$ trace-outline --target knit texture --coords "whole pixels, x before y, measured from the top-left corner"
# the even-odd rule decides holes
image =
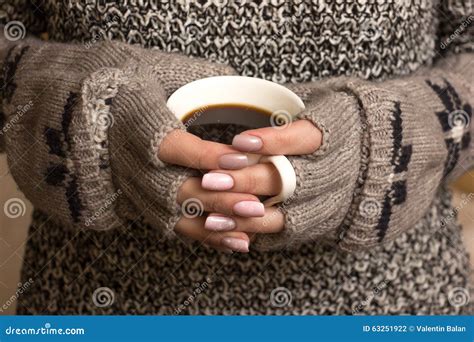
[[[473,58],[468,54],[460,54],[446,59],[443,65],[433,67],[428,74],[420,69],[420,75],[377,83],[345,78],[294,87],[297,92],[309,101],[307,108],[299,117],[313,122],[323,133],[322,147],[313,156],[291,158],[298,177],[297,189],[294,196],[280,207],[286,215],[285,231],[281,234],[263,235],[257,243],[263,249],[289,247],[305,241],[327,240],[349,250],[373,247],[384,240],[390,240],[407,230],[424,215],[432,200],[440,183],[450,177],[452,172],[460,174],[474,165],[472,157],[472,108],[469,102],[474,93],[468,81],[474,79],[474,74],[469,65]],[[360,189],[356,181],[359,175],[363,178]],[[370,157],[362,160],[362,149]],[[445,67],[450,64],[457,65],[456,69]]]
[[[31,50],[23,51],[24,41],[17,42],[14,49],[0,49],[10,85],[2,94],[3,102],[20,98],[34,85],[37,92],[44,91],[43,79],[57,82],[34,110],[43,116],[22,115],[23,121],[44,121],[62,133],[61,117],[66,104],[75,102],[67,91],[79,91],[82,105],[90,105],[80,118],[116,112],[118,121],[103,135],[91,164],[76,177],[81,184],[96,184],[86,191],[52,192],[46,197],[27,180],[44,173],[51,148],[42,146],[23,161],[15,151],[32,144],[28,133],[7,136],[7,152],[11,162],[24,164],[15,177],[39,210],[29,237],[22,280],[34,279],[34,289],[19,299],[19,313],[32,313],[297,314],[347,314],[406,313],[449,314],[470,313],[470,305],[456,301],[458,293],[469,299],[469,265],[451,203],[444,189],[434,193],[439,183],[473,164],[469,125],[446,125],[446,118],[454,111],[468,117],[472,90],[466,61],[473,57],[464,54],[464,63],[447,58],[442,61],[450,67],[429,68],[436,56],[472,52],[472,24],[452,37],[453,31],[473,15],[469,2],[344,2],[224,1],[130,2],[124,7],[111,2],[81,1],[62,3],[48,0],[41,4],[44,21],[34,19],[35,7],[22,0],[0,4],[1,24],[19,20],[34,34],[40,21],[52,40],[81,43],[60,45],[38,43],[37,54],[46,58],[35,59]],[[303,115],[323,130],[323,147],[312,156],[291,158],[298,173],[298,187],[294,198],[282,206],[287,218],[284,233],[256,241],[260,249],[277,251],[225,256],[198,246],[164,238],[171,225],[165,226],[161,210],[171,211],[174,201],[144,197],[151,192],[134,193],[134,188],[174,189],[172,175],[185,174],[152,158],[153,169],[145,168],[144,177],[135,177],[133,165],[145,166],[149,160],[151,127],[160,133],[165,117],[143,125],[130,137],[130,124],[135,125],[142,113],[124,111],[127,105],[148,109],[178,86],[202,75],[191,72],[196,60],[159,53],[155,62],[134,65],[132,60],[148,61],[154,53],[108,40],[113,40],[230,64],[239,74],[260,77],[283,83],[299,83],[329,78],[326,84],[304,84],[294,87],[304,98],[308,109]],[[70,225],[76,194],[89,204],[107,194],[113,203],[112,210],[100,211],[99,220],[118,215],[124,224],[106,232],[73,229]],[[124,193],[117,197],[105,188],[107,173],[94,173],[103,158],[109,161],[114,187]],[[113,295],[112,304],[96,304],[103,288]],[[72,160],[81,170],[83,156],[75,153],[59,160]],[[73,120],[74,132],[87,132],[88,123]],[[117,142],[124,143],[130,151],[113,158]],[[11,123],[14,107],[6,104],[4,127]],[[406,194],[391,186],[407,179]],[[141,223],[140,208],[153,223],[150,227]],[[212,132],[208,135],[223,138],[234,131]],[[43,130],[27,130],[45,141]],[[36,85],[28,83],[27,72],[38,78]],[[154,203],[159,210],[147,213],[145,205]],[[153,107],[153,113],[163,114],[162,107]],[[233,72],[219,67],[215,74]],[[64,146],[65,137],[53,137]],[[76,151],[88,150],[82,142]],[[157,98],[146,96],[152,88]],[[337,244],[351,254],[333,247]],[[26,70],[21,63],[32,63]],[[132,178],[133,186],[124,183]],[[154,168],[162,170],[157,177]],[[348,76],[340,80],[333,76]]]
[[[177,88],[193,80],[207,76],[233,73],[231,68],[196,60],[153,52],[119,43],[100,43],[86,51],[82,46],[40,42],[34,39],[7,44],[3,38],[3,74],[0,79],[3,96],[3,110],[7,125],[3,132],[11,172],[17,183],[36,208],[46,211],[63,224],[102,230],[114,228],[124,223],[125,218],[145,217],[148,221],[172,234],[181,210],[176,202],[178,188],[192,172],[183,168],[166,165],[157,157],[162,139],[173,129],[185,128],[166,107],[166,98]],[[41,66],[46,60],[48,68]]]
[[[69,227],[62,227],[50,222],[45,214],[36,213],[26,251],[22,282],[34,279],[26,293],[19,298],[18,314],[155,314],[178,315],[214,314],[227,315],[325,315],[426,314],[433,315],[472,314],[472,308],[467,302],[469,294],[469,259],[462,248],[461,229],[455,222],[449,197],[445,191],[435,201],[426,215],[406,234],[402,234],[392,242],[361,253],[337,253],[334,248],[308,244],[296,251],[274,252],[253,252],[248,255],[238,254],[229,255],[204,248],[198,244],[191,244],[166,239],[161,232],[137,222],[127,228],[100,232],[89,230],[79,232]],[[48,236],[48,244],[44,243],[44,236]]]

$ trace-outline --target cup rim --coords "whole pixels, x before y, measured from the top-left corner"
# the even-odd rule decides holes
[[[258,107],[267,107],[248,102],[246,100],[238,101],[213,99],[212,101],[203,101],[202,105],[198,106],[191,106],[184,110],[185,106],[181,101],[182,98],[190,98],[192,89],[198,89],[201,91],[206,88],[224,86],[231,87],[236,87],[235,81],[238,80],[240,86],[248,85],[271,88],[277,93],[285,96],[292,102],[292,108],[284,108],[290,115],[295,116],[305,109],[304,103],[300,97],[291,90],[280,84],[267,80],[261,78],[236,75],[222,75],[220,76],[213,76],[200,79],[190,82],[182,86],[173,92],[167,101],[167,106],[175,115],[178,119],[182,120],[190,113],[202,107],[209,106],[227,104],[235,104]]]

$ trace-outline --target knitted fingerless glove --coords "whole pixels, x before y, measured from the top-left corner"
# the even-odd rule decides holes
[[[285,230],[279,234],[260,234],[253,246],[262,250],[294,247],[308,241],[325,242],[339,245],[342,249],[352,251],[368,248],[393,239],[413,226],[426,212],[441,182],[455,177],[474,165],[473,131],[471,102],[474,94],[472,86],[472,55],[466,54],[446,59],[443,64],[428,70],[421,70],[416,75],[378,83],[347,78],[291,87],[306,101],[307,108],[299,117],[312,121],[323,133],[323,144],[313,155],[290,158],[297,174],[297,188],[294,196],[279,206],[286,216]]]
[[[4,118],[1,132],[11,172],[20,188],[36,207],[49,214],[60,223],[96,229],[108,229],[124,223],[127,218],[134,219],[141,214],[152,223],[170,233],[179,217],[179,209],[176,203],[177,190],[189,173],[183,168],[164,164],[157,156],[160,143],[164,136],[173,129],[185,129],[166,107],[166,100],[172,91],[193,80],[208,76],[234,73],[231,68],[194,59],[144,49],[120,43],[103,42],[90,47],[44,42],[27,38],[19,43],[0,41],[1,95]]]

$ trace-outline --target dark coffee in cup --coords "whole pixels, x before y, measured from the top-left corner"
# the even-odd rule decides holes
[[[215,76],[194,81],[183,86],[177,90],[168,98],[167,105],[171,112],[185,125],[189,132],[197,135],[204,139],[209,140],[216,136],[218,141],[229,144],[233,136],[240,132],[234,128],[239,126],[243,129],[282,126],[290,125],[296,115],[304,109],[304,104],[298,96],[287,88],[276,83],[262,79],[242,76]],[[296,175],[291,162],[283,155],[265,156],[249,153],[247,155],[251,164],[258,163],[273,163],[280,176],[282,185],[280,193],[266,200],[264,204],[269,207],[290,198],[296,189]],[[228,139],[223,139],[226,134]]]
[[[272,113],[264,109],[247,105],[231,104],[220,104],[218,105],[210,105],[199,108],[185,115],[183,122],[187,128],[194,126],[198,126],[214,124],[235,124],[243,127],[247,129],[252,128],[260,128],[272,125]]]

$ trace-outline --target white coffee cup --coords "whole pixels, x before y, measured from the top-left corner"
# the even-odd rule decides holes
[[[204,115],[191,124],[202,124],[217,123],[243,125],[253,129],[266,126],[275,126],[281,128],[281,124],[286,125],[291,124],[293,118],[305,108],[303,101],[293,92],[285,87],[273,82],[257,78],[240,76],[215,76],[194,81],[183,86],[174,92],[169,98],[167,102],[168,107],[180,121],[190,123],[189,115],[214,106],[236,106],[260,109],[271,114],[268,119],[268,124],[262,123],[262,119],[231,113],[227,114],[221,113],[218,118]],[[296,187],[296,177],[295,172],[289,160],[284,155],[270,156],[264,156],[248,153],[249,160],[253,163],[272,163],[279,172],[282,186],[279,194],[266,200],[264,204],[268,206],[285,201],[293,195]]]

